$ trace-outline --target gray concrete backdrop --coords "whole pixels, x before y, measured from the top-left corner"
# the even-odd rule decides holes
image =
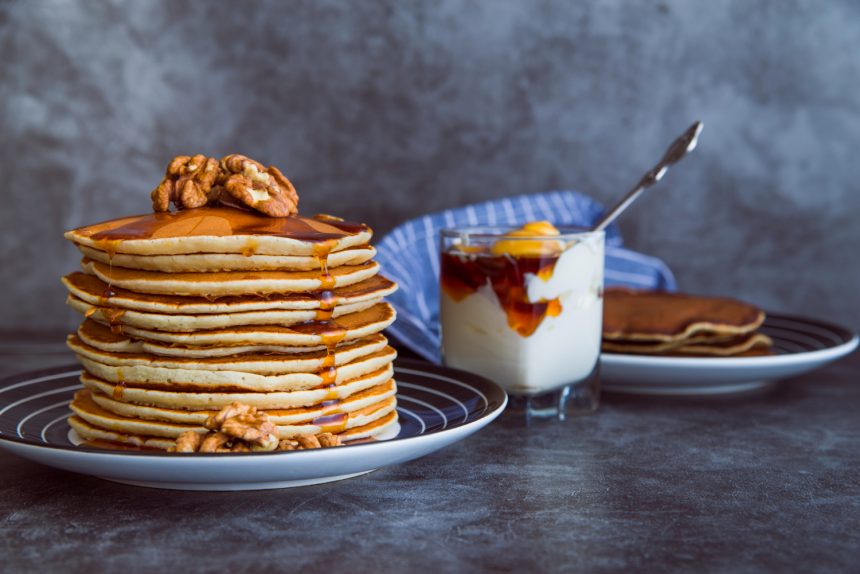
[[[671,139],[697,117],[706,123],[700,148],[624,218],[622,228],[630,246],[666,259],[687,291],[736,295],[771,309],[821,316],[860,327],[860,271],[858,267],[860,192],[860,2],[821,1],[487,1],[83,2],[0,2],[0,171],[2,175],[0,328],[48,329],[72,324],[57,277],[76,266],[77,253],[60,238],[64,229],[149,208],[148,195],[171,156],[181,153],[242,153],[281,166],[298,186],[304,213],[333,212],[371,223],[381,234],[403,219],[432,210],[505,195],[556,188],[575,188],[608,202],[627,189],[660,154]]]

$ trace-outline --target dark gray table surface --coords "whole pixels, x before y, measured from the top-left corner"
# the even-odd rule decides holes
[[[563,423],[543,424],[525,429],[506,416],[471,438],[430,456],[342,482],[287,490],[227,493],[175,492],[125,486],[43,467],[0,451],[0,572],[207,571],[211,572],[290,571],[324,572],[623,571],[797,572],[858,571],[860,561],[860,354],[856,354],[810,375],[783,382],[767,393],[720,399],[675,399],[606,395],[598,413]],[[0,340],[0,376],[72,362],[60,345],[12,342]]]

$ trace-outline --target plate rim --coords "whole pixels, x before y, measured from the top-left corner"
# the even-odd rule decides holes
[[[307,457],[328,455],[330,449],[315,449],[299,451],[279,451],[244,453],[170,453],[158,451],[133,451],[111,450],[70,445],[57,445],[0,433],[0,441],[8,442],[33,448],[76,453],[82,456],[105,457],[121,456],[126,457],[145,457],[166,460],[224,460],[230,458],[238,460],[256,460],[263,456],[271,457],[294,456],[300,452]],[[476,379],[493,392],[500,393],[499,402],[493,401],[493,397],[487,396],[488,405],[484,412],[474,420],[416,435],[400,438],[394,438],[382,441],[347,445],[350,449],[361,448],[384,448],[392,443],[425,439],[450,431],[464,430],[491,417],[490,422],[503,412],[509,401],[508,393],[495,382],[471,372],[434,364],[420,359],[402,358],[394,361],[395,377],[399,364],[405,368],[429,371],[443,371],[447,376],[463,374],[472,379]],[[8,375],[0,380],[0,390],[26,377],[38,378],[72,371],[79,372],[83,370],[79,365],[71,363],[66,365]]]
[[[841,334],[846,340],[841,343],[822,349],[795,352],[791,354],[744,357],[688,357],[640,355],[625,353],[601,353],[600,358],[601,363],[608,359],[611,364],[626,366],[646,365],[684,368],[689,367],[710,367],[721,366],[731,368],[768,366],[772,364],[789,365],[800,362],[841,358],[856,349],[860,340],[857,332],[833,322],[798,315],[782,313],[767,313],[767,318],[792,320],[825,327]]]

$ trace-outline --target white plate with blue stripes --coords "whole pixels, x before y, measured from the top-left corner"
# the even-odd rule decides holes
[[[71,413],[67,406],[79,385],[79,367],[72,366],[13,376],[0,381],[0,447],[20,456],[52,467],[133,485],[184,490],[244,490],[282,488],[323,483],[361,475],[382,467],[418,458],[463,439],[490,423],[503,411],[507,401],[506,393],[495,384],[474,374],[406,359],[394,362],[400,427],[388,439],[336,448],[267,453],[237,454],[187,454],[129,451],[112,451],[76,446],[79,442],[65,420]]]
[[[858,336],[847,328],[820,320],[774,313],[769,315],[759,330],[773,339],[773,355],[748,357],[678,357],[634,355],[606,353],[601,356],[601,386],[605,391],[655,395],[716,395],[752,391],[772,385],[778,380],[800,375],[825,365],[852,352],[858,346]]]

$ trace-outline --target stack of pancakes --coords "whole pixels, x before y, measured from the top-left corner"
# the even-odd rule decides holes
[[[651,291],[637,291],[618,287],[605,289],[603,336],[603,352],[656,355],[683,356],[756,356],[770,354],[772,342],[769,337],[757,331],[765,319],[765,313],[756,307],[733,299]]]
[[[260,408],[278,428],[280,439],[329,432],[346,442],[390,435],[398,428],[392,362],[396,354],[380,331],[394,321],[394,309],[381,299],[395,290],[397,285],[378,274],[370,228],[328,216],[275,218],[225,207],[206,207],[124,218],[78,229],[65,234],[83,252],[82,271],[62,278],[69,291],[68,304],[86,317],[76,333],[67,339],[84,368],[81,379],[84,388],[76,394],[69,423],[80,437],[95,444],[132,445],[145,448],[170,449],[179,435],[188,430],[206,433],[205,420],[223,407],[238,402]]]

